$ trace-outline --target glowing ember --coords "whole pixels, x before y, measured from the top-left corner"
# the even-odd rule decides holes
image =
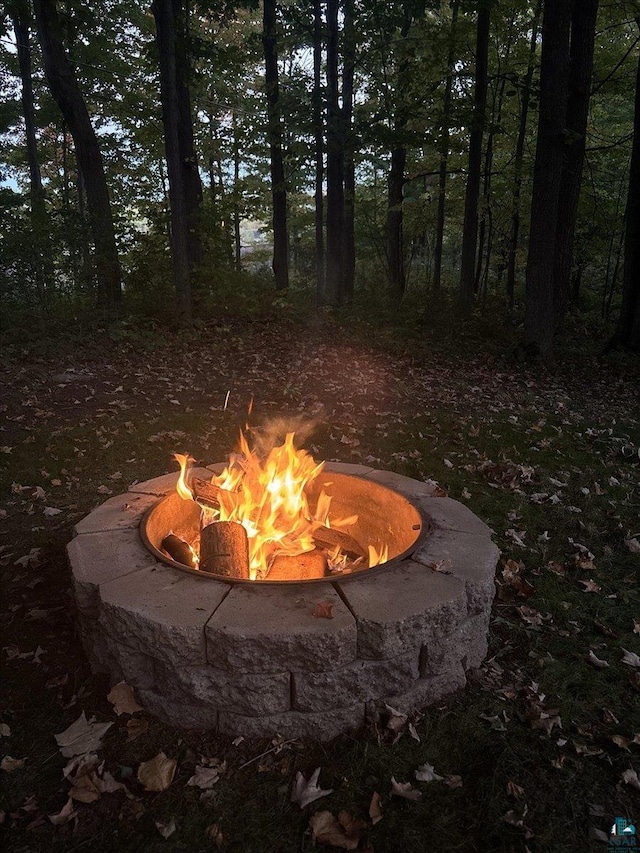
[[[221,475],[212,477],[211,482],[217,489],[218,507],[201,506],[201,528],[220,520],[240,523],[246,531],[249,544],[249,573],[252,580],[266,578],[275,558],[281,556],[296,556],[315,549],[314,532],[323,527],[340,531],[355,524],[357,516],[329,519],[331,498],[322,490],[314,508],[309,505],[306,489],[322,471],[324,463],[317,463],[308,452],[294,447],[294,433],[288,433],[283,444],[272,448],[264,458],[250,448],[245,435],[241,434],[238,452],[232,455],[229,463]],[[188,471],[193,459],[188,455],[174,454],[182,469],[176,488],[183,500],[194,500],[194,493],[188,484]],[[338,546],[327,552],[328,566],[333,571],[342,571],[348,567],[348,557]],[[368,545],[368,567],[388,561],[388,548],[384,545],[379,548]]]

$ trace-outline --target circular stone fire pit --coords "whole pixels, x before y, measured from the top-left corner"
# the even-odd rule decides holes
[[[173,473],[133,486],[128,493],[110,499],[76,524],[75,537],[68,546],[83,643],[93,670],[107,672],[114,681],[125,680],[134,687],[138,699],[151,713],[182,728],[216,729],[229,734],[251,736],[307,736],[324,740],[358,727],[386,703],[405,712],[434,703],[466,684],[466,671],[478,666],[486,653],[489,616],[494,593],[494,577],[499,551],[490,539],[490,529],[460,502],[434,495],[433,486],[395,474],[357,465],[327,463],[325,471],[354,476],[398,492],[412,502],[430,529],[427,535],[387,564],[346,577],[335,576],[311,583],[254,583],[235,584],[176,570],[160,562],[144,545],[137,529],[144,514],[162,497],[174,491],[177,475]],[[224,469],[224,463],[193,471],[195,477],[209,478]]]

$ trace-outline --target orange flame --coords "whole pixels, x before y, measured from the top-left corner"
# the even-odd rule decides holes
[[[176,490],[183,500],[193,500],[193,493],[187,483],[187,474],[192,464],[195,460],[188,454],[183,454],[175,453],[174,457],[180,465],[180,474],[176,486]]]

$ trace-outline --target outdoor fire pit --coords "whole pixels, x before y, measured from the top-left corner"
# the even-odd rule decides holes
[[[365,466],[327,463],[306,488],[312,538],[303,554],[271,553],[261,569],[254,541],[250,542],[249,572],[230,570],[228,540],[215,547],[206,567],[197,551],[205,512],[192,487],[181,497],[176,491],[177,473],[134,485],[128,493],[109,500],[78,523],[69,551],[82,637],[92,668],[133,685],[139,702],[157,716],[177,726],[253,736],[308,736],[324,740],[358,727],[386,703],[405,712],[436,702],[466,684],[466,671],[478,666],[486,654],[488,625],[498,553],[486,525],[458,501],[436,496],[435,486]],[[221,483],[224,463],[191,470],[188,483]],[[187,544],[192,551],[166,552],[167,536]],[[208,506],[223,527],[224,511]],[[334,517],[342,536],[330,533]],[[324,514],[326,496],[332,507]]]

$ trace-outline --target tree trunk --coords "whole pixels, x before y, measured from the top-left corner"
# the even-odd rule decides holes
[[[202,250],[200,236],[200,209],[202,198],[202,188],[194,149],[188,80],[187,28],[182,0],[153,0],[152,9],[156,25],[156,37],[159,54],[162,109],[171,214],[171,237],[173,276],[178,310],[181,322],[187,324],[191,323],[196,275],[202,262]]]
[[[438,184],[438,201],[434,253],[433,287],[435,292],[439,292],[441,285],[442,256],[445,218],[445,196],[450,133],[449,125],[450,121],[453,74],[455,55],[455,33],[459,4],[459,0],[452,0],[451,6],[452,14],[449,51],[447,61],[447,74],[443,102],[443,115],[441,128],[440,153]]]
[[[325,299],[324,219],[324,207],[323,192],[324,173],[323,112],[323,102],[321,84],[322,44],[322,9],[321,0],[314,0],[313,11],[313,50],[314,72],[313,99],[313,118],[315,162],[315,250],[316,292],[317,304],[322,305]]]
[[[338,306],[344,303],[344,234],[345,220],[344,197],[344,136],[342,132],[342,122],[338,100],[338,43],[339,39],[338,24],[338,0],[327,0],[327,167],[326,171],[327,185],[326,262],[326,303],[332,306]]]
[[[344,0],[344,58],[342,88],[342,125],[344,152],[344,260],[343,282],[345,302],[351,303],[354,293],[356,252],[355,247],[355,177],[354,144],[352,124],[353,116],[354,80],[356,43],[354,20],[354,0]]]
[[[556,239],[556,247],[553,284],[554,290],[554,306],[556,327],[560,324],[567,310],[570,298],[574,235],[576,225],[584,159],[593,61],[595,30],[598,5],[598,0],[575,0],[572,14],[569,83],[565,132],[568,136],[564,147],[564,157],[560,189]]]
[[[96,136],[72,66],[64,50],[61,27],[55,0],[34,0],[34,10],[46,77],[52,94],[74,139],[77,161],[82,172],[86,188],[89,217],[94,244],[99,306],[110,314],[115,314],[121,301],[121,272],[116,245],[112,214],[101,154]]]
[[[234,173],[233,196],[234,245],[234,264],[236,272],[241,272],[241,244],[239,190],[240,172],[239,140],[235,109],[232,113],[233,145]]]
[[[285,290],[289,284],[287,216],[287,202],[282,143],[282,131],[280,111],[278,72],[276,0],[264,0],[263,9],[263,44],[265,60],[265,87],[267,99],[267,111],[268,115],[273,215],[272,219],[274,246],[272,267],[275,279],[276,290]]]
[[[569,61],[569,46],[572,0],[546,0],[543,16],[539,114],[536,152],[533,177],[530,233],[526,277],[525,340],[531,350],[546,359],[551,359],[555,324],[553,289],[554,264],[560,188],[565,142],[564,130],[568,89]]]
[[[635,352],[640,352],[640,60],[636,78],[634,124],[632,150],[627,201],[625,212],[625,248],[623,282],[623,299],[615,342]]]
[[[538,0],[531,27],[531,34],[528,65],[523,87],[519,127],[514,158],[514,185],[508,255],[507,278],[507,297],[509,312],[513,313],[515,292],[515,262],[519,236],[520,220],[520,199],[521,191],[523,158],[526,135],[528,112],[537,46],[538,31],[542,5],[542,0]]]
[[[29,9],[26,1],[15,4],[12,16],[20,72],[22,92],[21,96],[25,129],[26,146],[30,178],[30,196],[31,218],[35,246],[40,261],[36,264],[36,282],[41,308],[45,308],[54,283],[54,272],[49,223],[45,203],[45,196],[42,184],[37,148],[35,125],[35,114],[31,67],[30,28]]]
[[[391,163],[388,181],[388,201],[386,225],[386,249],[389,281],[393,295],[401,298],[405,289],[406,279],[404,261],[403,232],[403,213],[402,209],[403,197],[404,175],[406,165],[407,153],[406,148],[402,145],[398,145],[391,151]]]
[[[459,295],[459,305],[464,314],[470,313],[473,304],[476,249],[478,220],[478,206],[481,172],[482,142],[484,129],[488,79],[488,55],[491,0],[479,0],[478,7],[476,50],[476,66],[474,100],[474,111],[470,136],[468,177],[466,186]]]

